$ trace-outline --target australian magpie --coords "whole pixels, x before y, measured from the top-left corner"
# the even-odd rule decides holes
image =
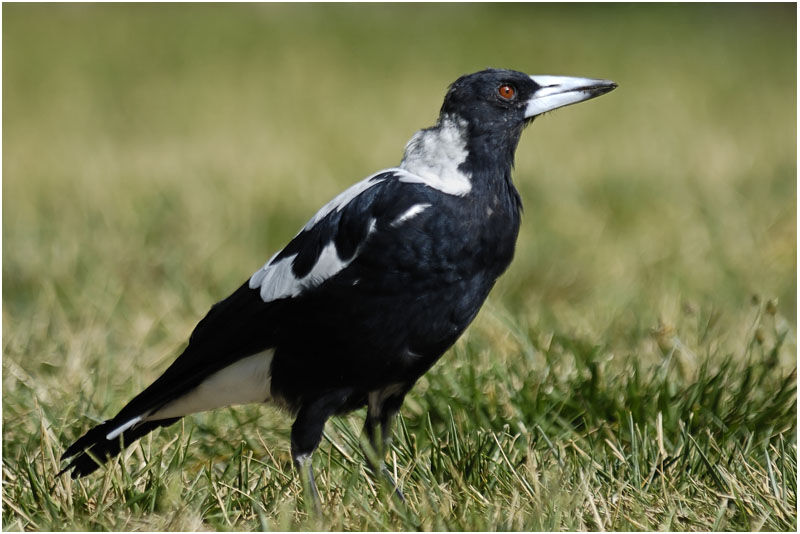
[[[320,209],[291,241],[230,296],[214,305],[192,332],[185,350],[164,373],[112,418],[90,430],[63,452],[62,459],[73,458],[61,473],[71,470],[72,478],[90,474],[126,446],[156,428],[171,425],[185,415],[235,404],[274,402],[296,415],[291,430],[291,454],[306,489],[318,504],[311,463],[327,418],[367,406],[364,430],[380,463],[393,418],[412,386],[467,329],[496,281],[512,261],[520,223],[521,199],[510,178],[515,153],[523,128],[540,114],[604,94],[617,87],[612,81],[547,75],[531,76],[512,70],[490,69],[460,77],[448,89],[436,125],[418,132],[408,142],[400,165],[378,172],[351,186]]]

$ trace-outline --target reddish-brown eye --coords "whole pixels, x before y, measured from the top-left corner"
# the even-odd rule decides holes
[[[515,94],[515,90],[513,86],[506,84],[502,84],[498,89],[498,94],[503,98],[509,100],[513,98]]]

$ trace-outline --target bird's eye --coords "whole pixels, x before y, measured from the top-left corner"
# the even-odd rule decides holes
[[[515,95],[516,91],[515,91],[514,87],[508,84],[504,84],[499,87],[497,91],[499,95],[503,98],[507,100],[511,100]]]

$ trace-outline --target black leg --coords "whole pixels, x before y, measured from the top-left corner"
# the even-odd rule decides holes
[[[375,473],[383,476],[393,490],[395,494],[401,501],[405,502],[404,496],[391,475],[385,464],[385,454],[391,442],[393,422],[407,392],[407,387],[389,394],[385,391],[372,392],[369,396],[367,414],[364,427],[364,431],[370,443],[372,451],[365,451],[365,456],[370,467]]]
[[[291,433],[291,449],[292,457],[302,483],[307,507],[312,502],[317,516],[321,516],[321,503],[314,479],[312,464],[312,454],[320,443],[325,423],[346,401],[350,393],[349,391],[334,391],[303,404],[292,426]]]

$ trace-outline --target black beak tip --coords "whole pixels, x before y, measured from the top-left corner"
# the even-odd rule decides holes
[[[617,88],[618,84],[617,83],[612,81],[609,81],[601,87],[602,92],[605,93],[609,92]]]
[[[604,83],[599,84],[594,87],[592,92],[594,96],[598,96],[603,95],[612,91],[618,87],[618,83],[611,81],[604,81]]]

